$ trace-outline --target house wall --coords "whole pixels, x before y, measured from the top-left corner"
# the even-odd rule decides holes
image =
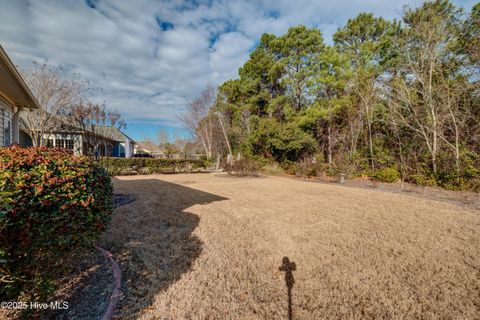
[[[99,156],[112,156],[116,142],[110,139],[98,137],[92,140],[92,138],[87,136],[81,136],[80,139],[82,147],[82,154],[91,156],[94,155],[94,148],[93,144],[96,144],[98,147]]]
[[[5,146],[11,144],[13,141],[13,122],[12,120],[13,116],[13,112],[11,107],[2,99],[0,99],[0,146]]]
[[[125,142],[121,142],[120,144],[119,142],[119,157],[125,157],[126,153],[125,146]]]
[[[120,143],[118,142],[117,141],[114,145],[113,152],[112,156],[115,157],[120,157],[121,155],[121,150],[122,148]]]
[[[48,139],[46,144],[52,147],[57,147],[66,148],[66,143],[68,142],[72,148],[67,148],[68,149],[73,151],[74,155],[83,155],[82,144],[82,138],[80,134],[70,133],[54,133],[56,134],[44,135],[44,139]],[[61,145],[59,140],[63,140],[63,145]]]
[[[33,146],[33,143],[31,138],[25,131],[21,130],[20,129],[19,136],[19,144],[24,147],[29,147]]]
[[[126,142],[116,142],[113,151],[113,156],[116,157],[124,157],[126,156],[125,143]],[[130,146],[132,146],[133,142],[130,142]]]

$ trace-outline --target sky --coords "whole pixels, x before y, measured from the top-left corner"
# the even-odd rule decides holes
[[[156,140],[156,131],[162,129],[168,132],[170,141],[178,137],[186,138],[190,135],[178,119],[189,100],[193,99],[208,85],[217,86],[226,80],[238,77],[238,68],[244,64],[263,33],[283,34],[292,26],[301,24],[322,29],[326,43],[331,43],[331,36],[341,26],[361,12],[370,12],[389,19],[398,18],[404,5],[418,6],[422,0],[264,0],[195,0],[191,1],[101,0],[0,0],[0,42],[15,64],[23,68],[28,68],[34,60],[48,63],[53,66],[62,65],[67,72],[76,73],[95,87],[101,88],[92,99],[122,113],[127,122],[126,134],[137,140],[148,139]],[[469,11],[478,0],[458,0],[453,2]]]

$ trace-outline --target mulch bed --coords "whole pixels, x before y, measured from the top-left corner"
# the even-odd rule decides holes
[[[74,319],[78,320],[97,319],[101,319],[106,308],[114,285],[113,274],[111,264],[100,252],[93,250],[80,259],[79,259],[74,271],[68,276],[61,280],[60,289],[55,297],[52,301],[68,301],[68,309],[62,310],[51,310],[42,314],[41,319]]]
[[[70,275],[61,280],[60,289],[55,297],[52,301],[68,301],[68,309],[62,310],[51,310],[42,314],[41,319],[56,319],[90,320],[101,319],[109,303],[114,286],[114,278],[111,264],[102,253],[92,248],[91,252],[86,253],[81,259],[76,260],[76,264]],[[119,207],[135,201],[134,197],[124,194],[114,194],[113,199],[113,204],[115,209]]]

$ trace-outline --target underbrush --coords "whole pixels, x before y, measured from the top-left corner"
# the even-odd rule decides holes
[[[261,167],[261,163],[253,159],[250,159],[243,157],[242,158],[233,160],[225,165],[226,170],[229,175],[242,176],[258,176],[258,172]]]
[[[272,164],[267,164],[261,167],[260,170],[262,173],[270,175],[281,175],[285,174],[285,170],[277,163],[270,163]]]
[[[388,167],[387,168],[383,168],[375,171],[373,174],[373,178],[379,181],[383,182],[392,183],[400,180],[400,173],[396,168]]]
[[[381,182],[392,183],[402,180],[402,176],[399,170],[394,166],[385,166],[373,171],[368,168],[368,163],[361,166],[356,166],[352,164],[336,165],[329,165],[320,157],[310,157],[294,162],[287,161],[282,163],[270,161],[256,161],[262,165],[255,168],[259,171],[266,174],[275,175],[290,174],[299,177],[330,177],[336,180],[342,177],[348,177],[352,178],[359,177],[371,179]],[[473,166],[465,168],[460,177],[454,172],[440,172],[435,176],[422,171],[413,172],[407,170],[404,177],[404,181],[422,186],[437,186],[448,190],[469,191],[480,192],[480,171]]]

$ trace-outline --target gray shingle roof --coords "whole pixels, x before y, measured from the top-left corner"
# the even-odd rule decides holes
[[[137,142],[136,143],[136,148],[144,150],[146,152],[153,153],[164,154],[164,150],[150,141],[139,141]]]
[[[124,133],[117,128],[112,126],[96,126],[94,130],[96,134],[116,141],[120,141],[122,142],[126,140],[127,138],[132,141],[135,141],[129,137]]]

